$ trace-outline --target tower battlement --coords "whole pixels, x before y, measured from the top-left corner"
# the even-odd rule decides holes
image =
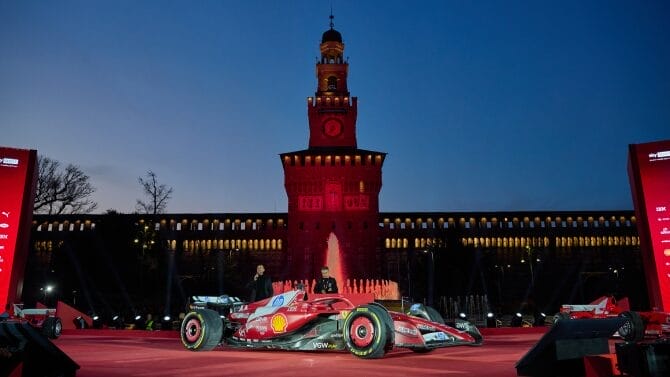
[[[308,108],[316,108],[331,107],[335,108],[340,107],[349,107],[356,111],[357,107],[357,97],[342,96],[338,96],[324,95],[325,96],[307,97]]]
[[[298,153],[294,154],[288,153],[282,154],[282,161],[285,168],[296,167],[323,167],[327,166],[334,167],[350,167],[373,166],[382,166],[386,154],[383,153],[360,150],[360,153],[336,153],[328,152],[320,153],[317,151],[311,151],[308,153]]]

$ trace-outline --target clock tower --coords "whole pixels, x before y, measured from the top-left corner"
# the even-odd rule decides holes
[[[328,265],[341,288],[346,283],[343,279],[350,278],[363,279],[380,277],[378,230],[379,213],[378,198],[382,183],[381,172],[386,153],[358,149],[356,137],[357,98],[350,96],[347,83],[349,63],[343,58],[344,46],[341,34],[334,29],[332,14],[329,29],[323,33],[320,48],[321,56],[316,65],[317,88],[314,97],[307,97],[309,129],[309,142],[308,149],[280,154],[285,176],[285,187],[288,198],[287,262],[283,276],[291,280],[319,278],[321,266]]]
[[[323,33],[322,40],[320,47],[321,55],[320,61],[316,64],[317,89],[314,97],[308,97],[308,114],[310,135],[309,148],[330,147],[357,147],[355,129],[357,113],[357,97],[351,98],[347,87],[348,64],[343,58],[344,46],[340,33],[334,29],[331,15],[330,29]]]

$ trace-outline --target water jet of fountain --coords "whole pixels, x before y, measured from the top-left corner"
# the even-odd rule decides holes
[[[330,275],[336,279],[340,293],[344,291],[345,282],[347,277],[346,272],[346,268],[342,264],[341,254],[337,237],[332,231],[327,240],[326,259],[325,257],[326,266],[329,266]]]

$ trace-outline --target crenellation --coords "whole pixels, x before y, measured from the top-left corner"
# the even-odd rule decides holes
[[[333,108],[347,108],[356,109],[357,105],[357,97],[352,97],[341,95],[340,96],[334,95],[323,95],[325,96],[307,97],[307,104],[309,109],[324,108],[332,107]]]

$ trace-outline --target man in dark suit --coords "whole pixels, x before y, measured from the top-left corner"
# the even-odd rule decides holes
[[[322,276],[317,282],[314,289],[314,293],[338,293],[337,283],[335,279],[329,275],[329,269],[327,266],[323,266],[321,269]]]
[[[270,276],[264,274],[265,270],[264,265],[260,264],[256,268],[256,273],[253,278],[253,280],[249,282],[248,286],[251,290],[250,302],[259,301],[272,296],[273,294],[272,280],[271,280]]]

